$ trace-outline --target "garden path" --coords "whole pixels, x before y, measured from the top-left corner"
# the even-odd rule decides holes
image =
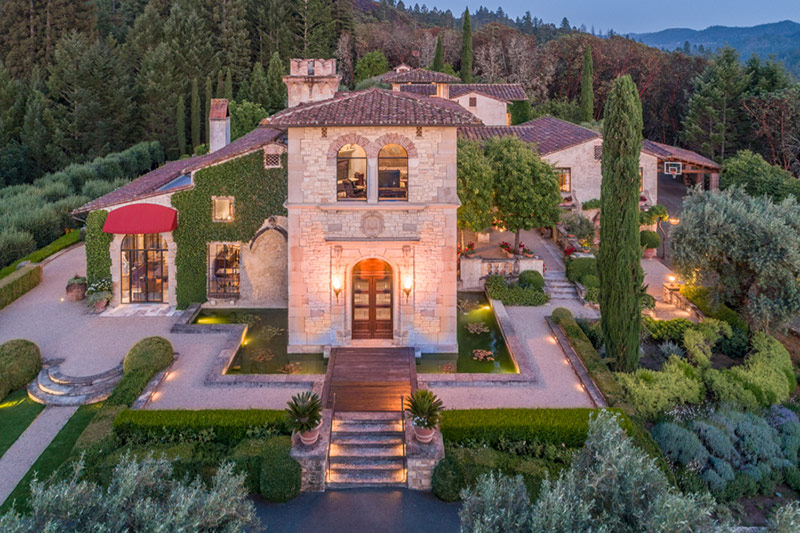
[[[33,465],[39,456],[51,442],[75,412],[78,407],[60,407],[50,406],[45,408],[0,459],[0,504],[2,504]]]
[[[644,282],[647,286],[647,292],[656,299],[656,306],[653,312],[654,318],[661,320],[666,320],[678,318],[692,319],[691,314],[663,301],[663,284],[668,282],[668,277],[675,274],[662,261],[656,258],[642,259],[641,263],[645,274]]]
[[[534,384],[518,385],[462,386],[435,386],[431,387],[442,399],[446,407],[454,409],[487,408],[548,408],[593,407],[591,400],[544,319],[557,307],[567,307],[578,317],[597,318],[597,310],[583,307],[578,301],[558,300],[542,306],[534,307],[506,307],[516,332],[527,349],[522,356],[530,359],[537,380]]]

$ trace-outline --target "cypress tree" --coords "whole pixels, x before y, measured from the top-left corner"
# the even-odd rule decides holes
[[[223,98],[224,92],[224,74],[222,70],[219,70],[217,74],[217,81],[215,95],[216,98]]]
[[[580,103],[581,119],[584,122],[591,122],[593,119],[594,107],[593,76],[593,59],[591,51],[591,46],[587,44],[584,56],[581,80],[581,99]]]
[[[606,103],[604,114],[601,198],[600,243],[597,261],[600,284],[600,298],[601,322],[608,355],[615,358],[617,371],[632,371],[638,366],[641,322],[641,295],[643,276],[640,263],[641,253],[639,238],[639,161],[642,142],[643,121],[641,104],[636,86],[628,74],[616,79]]]
[[[287,103],[287,89],[282,79],[285,74],[285,70],[284,65],[278,53],[274,52],[270,60],[267,71],[267,80],[269,99],[269,106],[267,110],[271,115],[285,108]]]
[[[228,100],[229,102],[233,100],[233,92],[232,73],[230,67],[228,67],[226,73],[225,83],[224,88],[224,98]]]
[[[184,155],[186,152],[186,142],[185,119],[185,107],[183,95],[180,94],[177,105],[176,124],[177,144],[179,157]]]
[[[462,30],[461,72],[461,78],[464,83],[473,83],[473,48],[471,24],[470,14],[467,8],[464,15]]]
[[[191,104],[191,135],[192,149],[201,143],[201,125],[200,106],[201,108],[197,79],[195,78],[192,83]]]
[[[436,46],[435,53],[431,67],[431,70],[439,72],[443,72],[444,68],[444,56],[442,39],[441,34],[437,38],[437,42]]]
[[[265,72],[260,62],[255,62],[248,84],[248,100],[259,105],[267,111],[270,107],[270,103],[269,88]]]
[[[212,84],[211,77],[207,75],[205,85],[205,114],[203,120],[205,135],[205,142],[210,144],[210,133],[208,123],[209,118],[210,114],[211,100],[213,98],[212,89]]]

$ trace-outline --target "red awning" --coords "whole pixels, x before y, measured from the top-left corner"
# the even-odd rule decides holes
[[[177,211],[171,208],[156,204],[140,203],[129,205],[110,211],[103,227],[103,232],[117,234],[144,234],[169,232],[177,228]]]

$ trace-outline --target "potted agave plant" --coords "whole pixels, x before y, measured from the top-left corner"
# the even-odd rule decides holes
[[[302,443],[307,446],[311,446],[316,443],[319,437],[320,429],[322,421],[322,405],[319,396],[315,393],[306,391],[292,397],[287,403],[286,414],[288,425],[292,431],[298,433]]]
[[[406,411],[410,416],[416,439],[421,443],[426,444],[431,442],[433,438],[438,424],[440,420],[443,403],[433,392],[427,389],[418,389],[407,398],[406,403]]]

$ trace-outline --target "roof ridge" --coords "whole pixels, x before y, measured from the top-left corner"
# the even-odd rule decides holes
[[[517,126],[522,126],[531,122],[543,119],[550,119],[572,126],[582,129],[602,138],[602,133],[578,124],[555,117],[551,115],[545,115],[533,119],[525,123],[520,124]]]

